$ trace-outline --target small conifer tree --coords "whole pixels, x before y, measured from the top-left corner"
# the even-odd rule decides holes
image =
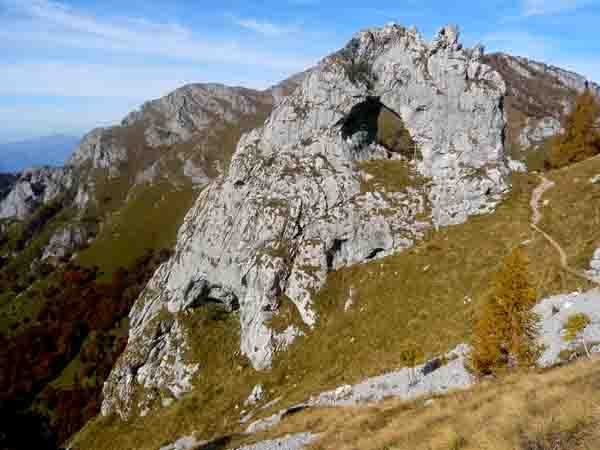
[[[473,349],[470,359],[470,363],[472,370],[481,375],[490,374],[503,367],[528,366],[535,362],[539,356],[540,348],[537,343],[538,327],[538,316],[531,310],[537,299],[537,294],[530,281],[527,259],[521,250],[515,248],[506,259],[502,268],[496,275],[493,281],[492,294],[483,307],[479,318],[474,326],[473,335]]]
[[[550,165],[555,168],[563,167],[570,164],[575,163],[596,155],[600,153],[600,131],[598,128],[598,120],[600,116],[600,107],[594,95],[588,89],[577,97],[573,110],[565,120],[565,132],[553,138],[550,156]]]

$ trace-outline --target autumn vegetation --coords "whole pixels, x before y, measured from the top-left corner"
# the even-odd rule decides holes
[[[556,136],[552,141],[549,165],[552,168],[559,168],[582,161],[593,156],[600,154],[600,107],[595,96],[588,89],[576,98],[575,104],[571,113],[566,117],[564,125],[564,132]]]
[[[523,252],[515,248],[505,260],[502,268],[496,275],[493,282],[493,291],[489,299],[484,305],[479,318],[474,327],[473,334],[473,349],[470,359],[471,368],[477,373],[483,375],[493,373],[502,368],[522,366],[531,366],[537,359],[540,349],[537,343],[538,325],[538,318],[532,310],[537,300],[537,294],[530,280],[531,276],[528,272],[528,262]]]
[[[0,449],[23,448],[56,448],[90,419],[99,413],[102,386],[114,363],[127,344],[127,316],[133,303],[159,264],[169,256],[169,251],[150,252],[137,260],[133,267],[116,271],[109,282],[99,282],[97,270],[83,268],[70,264],[50,275],[40,295],[46,302],[34,321],[18,329],[13,336],[0,335],[0,418],[6,431],[0,438]]]

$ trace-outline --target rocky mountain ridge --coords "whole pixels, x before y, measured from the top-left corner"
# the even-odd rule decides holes
[[[116,178],[133,169],[129,175],[130,181],[149,182],[162,176],[175,178],[182,175],[197,185],[203,185],[223,171],[226,164],[219,160],[218,150],[213,148],[216,140],[224,138],[220,135],[229,124],[243,125],[244,121],[266,114],[277,100],[297,83],[297,78],[292,78],[266,91],[259,91],[238,87],[232,87],[216,84],[193,84],[182,87],[162,98],[148,102],[126,116],[118,126],[94,129],[85,136],[65,163],[65,168],[33,168],[25,170],[16,193],[0,205],[1,217],[23,219],[32,209],[28,204],[46,203],[53,197],[53,193],[68,189],[73,183],[62,178],[69,178],[70,171],[75,171],[94,186],[90,171],[108,171],[108,178]],[[167,166],[171,160],[159,151],[179,145],[174,156],[180,163],[177,171]],[[49,194],[41,198],[30,194],[32,187],[29,181],[32,176],[36,184],[44,185]],[[77,206],[84,209],[93,195],[79,186]]]
[[[583,76],[573,72],[525,58],[501,53],[494,53],[484,57],[485,62],[501,74],[508,87],[506,100],[507,122],[507,144],[517,150],[525,150],[537,148],[547,139],[558,133],[562,128],[561,119],[571,110],[576,95],[588,89],[600,99],[600,86]]]
[[[293,78],[266,91],[259,91],[213,84],[197,84],[185,86],[162,98],[148,102],[125,118],[120,125],[93,130],[84,137],[64,166],[59,168],[46,167],[26,169],[0,200],[0,221],[23,221],[40,207],[48,204],[61,195],[68,195],[69,201],[65,206],[73,209],[76,217],[94,216],[101,222],[110,221],[110,215],[116,213],[131,203],[131,199],[154,185],[163,191],[190,191],[200,189],[226,170],[230,156],[241,134],[260,124],[278,99],[298,82]],[[72,225],[57,231],[51,238],[51,246],[45,254],[63,254],[70,248],[79,248],[87,239],[65,239],[74,233]],[[77,224],[76,236],[95,234],[98,230],[86,230]]]

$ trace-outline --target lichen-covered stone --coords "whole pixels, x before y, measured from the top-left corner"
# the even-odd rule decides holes
[[[585,292],[574,292],[570,294],[562,294],[550,297],[541,301],[533,310],[540,316],[540,342],[544,347],[544,351],[537,363],[543,367],[551,366],[560,362],[560,353],[564,350],[574,349],[580,343],[564,340],[564,326],[570,316],[577,314],[584,314],[589,317],[591,322],[583,331],[584,338],[590,343],[600,342],[600,293],[598,289]]]

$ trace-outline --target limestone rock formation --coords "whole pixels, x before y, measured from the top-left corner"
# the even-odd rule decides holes
[[[600,339],[600,292],[597,288],[586,292],[577,292],[552,296],[542,300],[534,309],[541,319],[540,336],[540,342],[544,347],[544,351],[537,363],[542,367],[547,367],[557,364],[561,361],[561,350],[574,350],[581,344],[577,342],[565,341],[564,336],[565,325],[570,316],[577,314],[585,314],[590,320],[590,324],[583,330],[583,334],[588,343],[597,343]]]
[[[0,173],[0,201],[2,201],[5,197],[12,189],[16,183],[19,177],[17,174],[5,173]]]
[[[306,75],[299,90],[279,103],[263,127],[242,136],[227,172],[202,192],[180,228],[175,256],[159,269],[131,311],[130,343],[104,387],[103,414],[115,412],[125,417],[148,406],[145,399],[175,393],[180,369],[171,371],[171,379],[147,381],[156,365],[174,361],[161,350],[170,339],[171,328],[160,323],[177,324],[179,314],[193,314],[194,308],[207,303],[219,303],[229,310],[240,309],[241,350],[258,370],[268,368],[276,351],[289,344],[301,331],[295,326],[273,331],[268,324],[285,296],[293,303],[306,326],[313,327],[317,321],[312,294],[323,286],[328,272],[410,247],[430,227],[464,222],[471,215],[491,212],[508,187],[505,178],[508,172],[503,150],[505,84],[499,74],[481,61],[481,50],[462,49],[455,26],[443,28],[433,42],[427,42],[415,31],[391,25],[358,33],[344,49],[326,58]],[[404,164],[411,181],[405,187],[388,189],[371,181],[365,163]],[[399,149],[381,137],[380,118],[383,113],[403,123],[415,147]],[[153,390],[137,396],[143,385],[151,385]]]
[[[0,219],[17,219],[22,220],[40,205],[47,203],[54,199],[59,195],[72,188],[75,181],[75,176],[73,170],[66,168],[56,168],[44,167],[36,169],[27,169],[23,171],[21,175],[8,194],[0,202]]]
[[[271,102],[271,97],[265,92],[260,92],[242,88],[234,88],[217,84],[195,84],[185,86],[160,99],[145,103],[139,110],[131,113],[122,122],[122,126],[131,126],[144,123],[144,136],[147,144],[152,147],[168,146],[191,139],[194,134],[205,130],[217,121],[232,122],[238,122],[246,115],[255,115],[260,107],[268,106]]]
[[[545,117],[539,120],[528,118],[525,126],[522,130],[519,136],[519,143],[524,148],[528,148],[540,143],[549,138],[559,133],[562,129],[560,121],[553,117]]]
[[[56,231],[50,238],[48,245],[45,247],[42,260],[53,258],[61,258],[65,256],[69,250],[81,247],[87,242],[88,236],[87,230],[83,227],[75,224],[69,224]]]

